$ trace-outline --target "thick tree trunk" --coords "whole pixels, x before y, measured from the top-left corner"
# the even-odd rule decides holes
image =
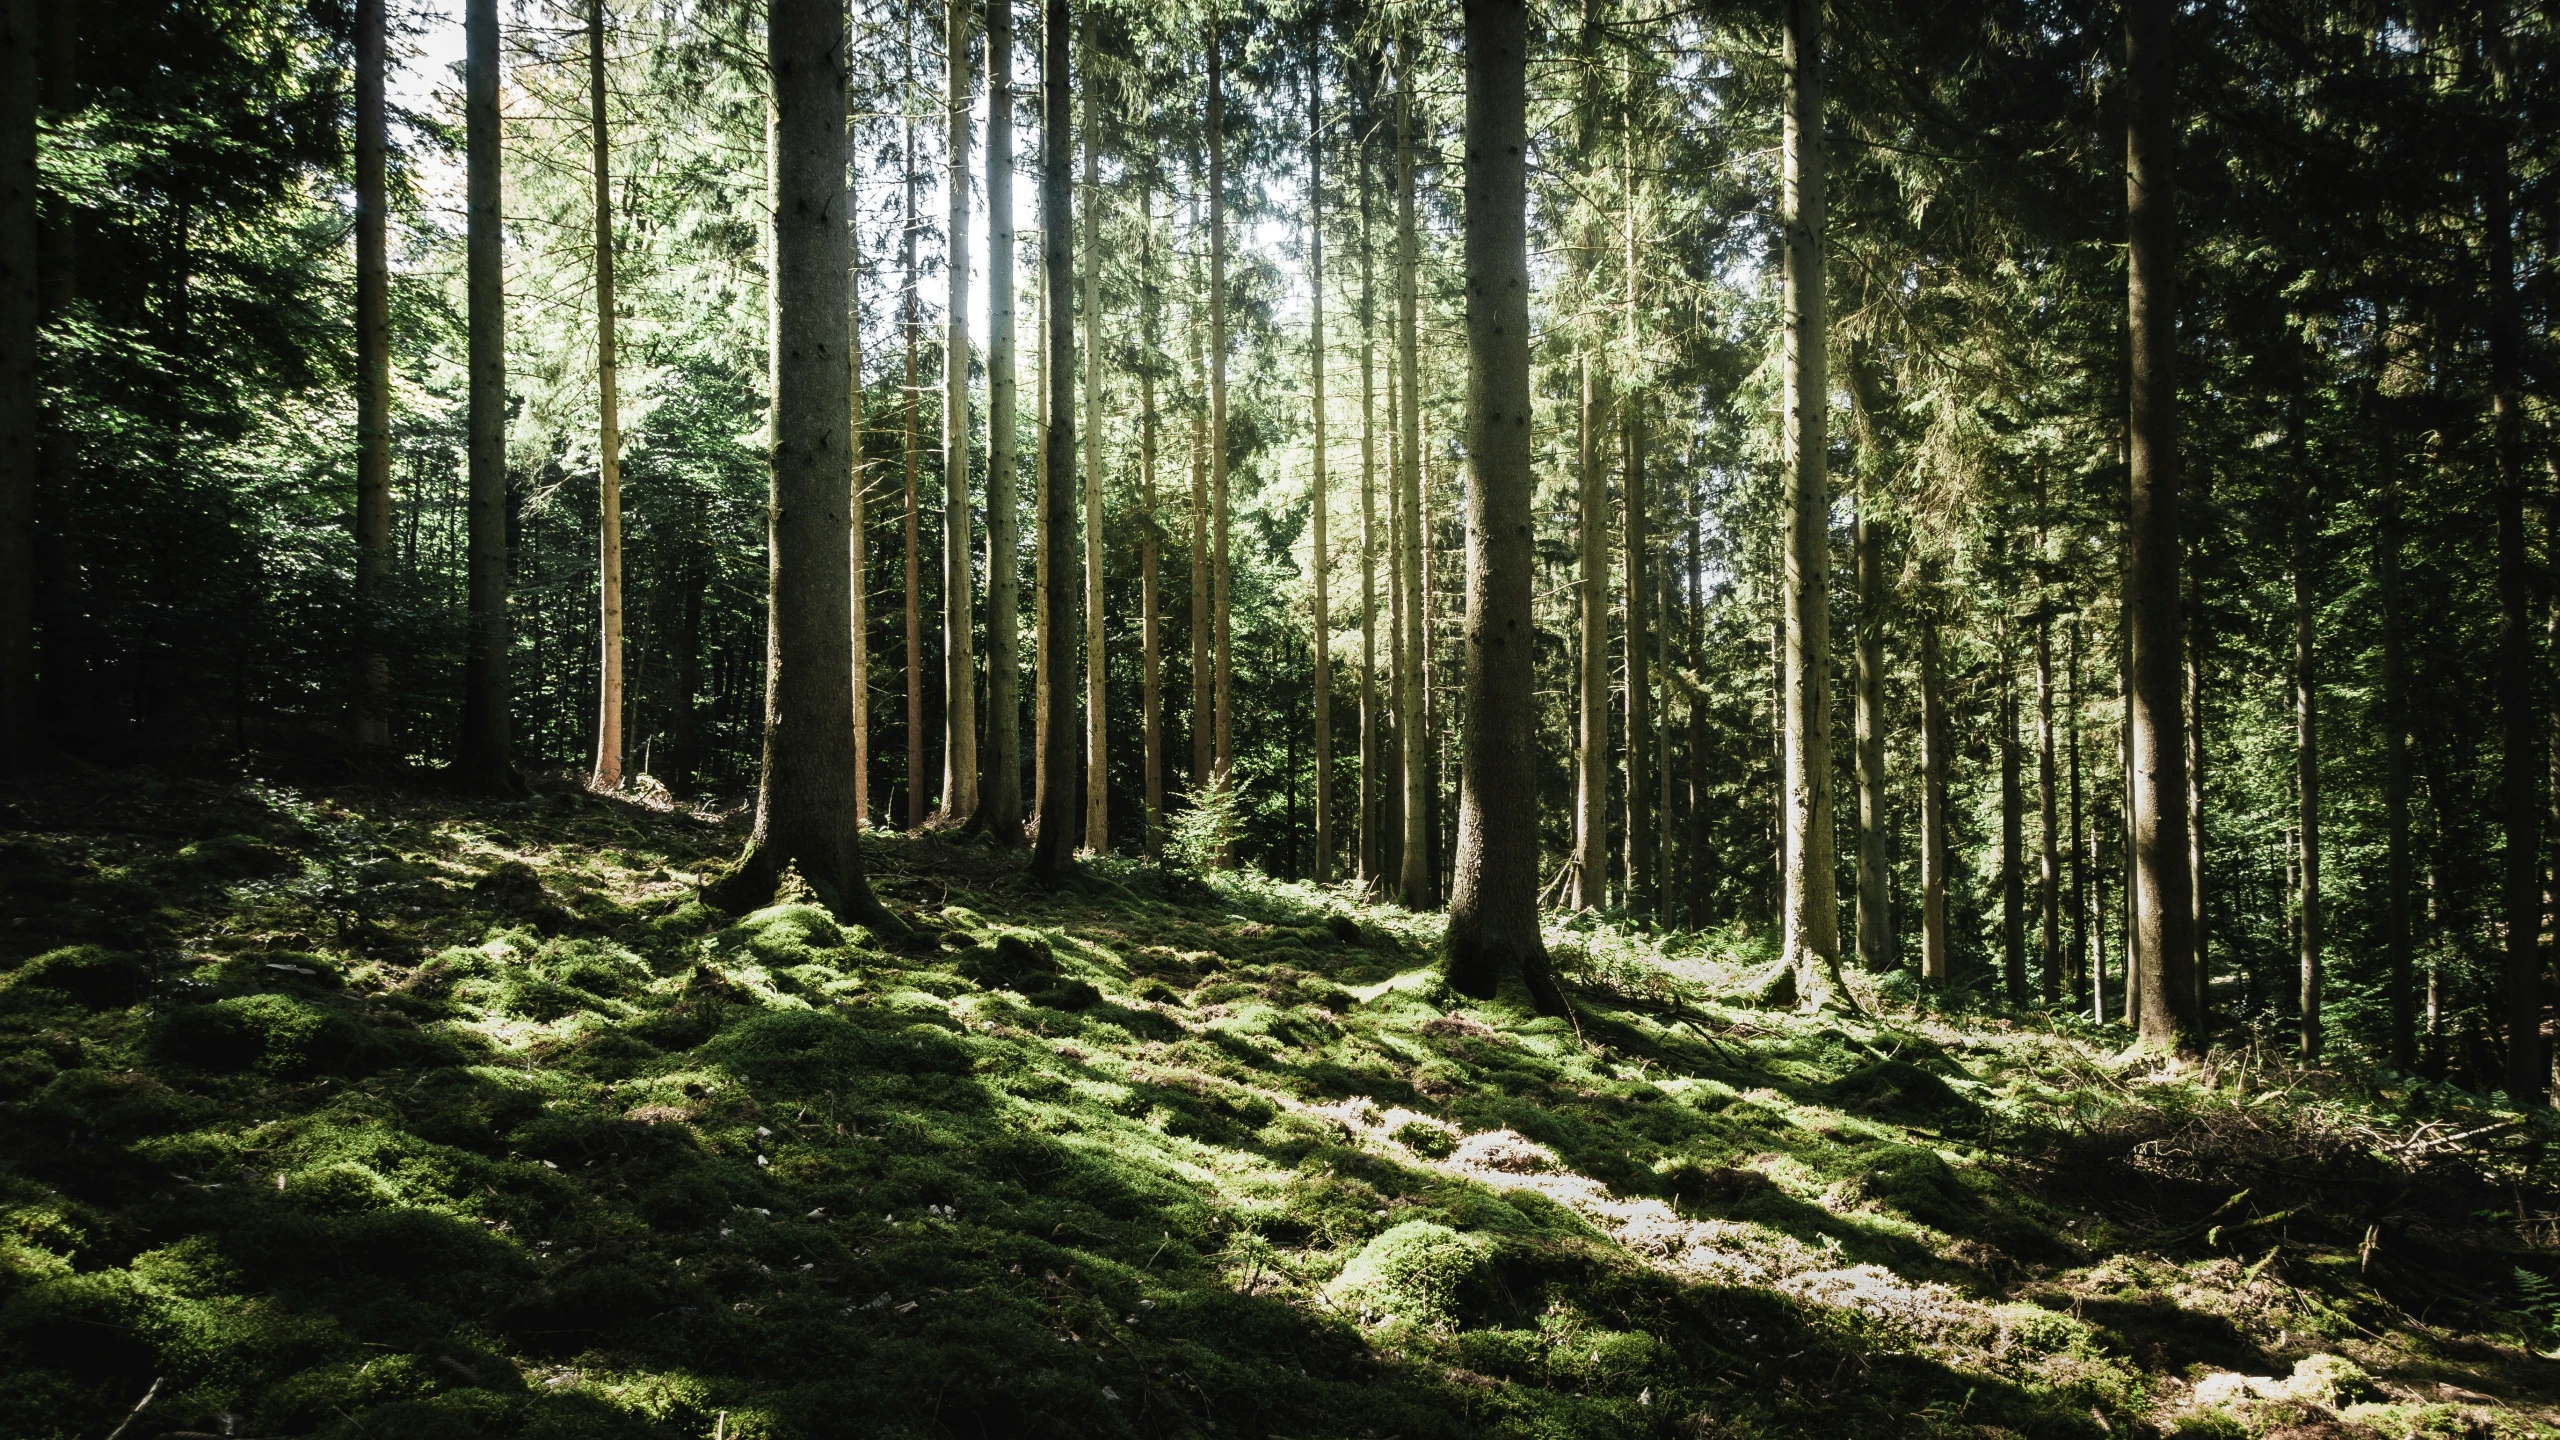
[[[1049,330],[1051,311],[1045,250],[1047,235],[1044,217],[1035,352],[1036,412],[1034,546],[1034,755],[1033,828],[1036,833],[1037,817],[1045,814],[1049,784],[1048,758],[1049,682],[1054,635],[1053,619],[1049,606],[1049,445],[1050,433]]]
[[[1042,261],[1047,281],[1045,388],[1047,415],[1043,496],[1047,572],[1043,580],[1050,641],[1044,661],[1044,752],[1050,783],[1042,789],[1032,867],[1034,875],[1054,885],[1073,868],[1077,811],[1075,785],[1078,744],[1072,627],[1079,578],[1076,548],[1072,303],[1072,222],[1070,16],[1068,0],[1046,0],[1043,26],[1042,189]]]
[[[1141,181],[1141,341],[1145,362],[1139,367],[1140,397],[1141,572],[1142,716],[1144,751],[1142,846],[1148,856],[1160,855],[1164,812],[1164,754],[1162,720],[1159,566],[1162,534],[1157,487],[1158,431],[1154,357],[1158,352],[1158,297],[1153,224],[1153,169]]]
[[[1399,766],[1402,778],[1401,900],[1409,908],[1422,910],[1433,903],[1430,834],[1430,761],[1424,717],[1424,649],[1427,637],[1421,578],[1422,534],[1418,295],[1418,240],[1416,214],[1416,155],[1413,134],[1413,44],[1410,34],[1400,30],[1397,37],[1397,356],[1400,408],[1397,461],[1399,581],[1403,613],[1398,638],[1397,733],[1402,745]]]
[[[2314,503],[2307,474],[2295,525],[2293,566],[2294,672],[2297,729],[2297,784],[2299,853],[2299,1044],[2305,1062],[2317,1062],[2321,1052],[2323,992],[2322,953],[2323,930],[2320,885],[2320,794],[2315,600],[2312,568],[2315,561]]]
[[[355,114],[355,158],[357,468],[355,621],[357,628],[351,732],[357,745],[376,748],[390,745],[390,665],[385,621],[391,572],[390,409],[386,172],[387,128],[386,86],[387,0],[358,0]],[[601,58],[593,62],[599,178],[604,172]],[[619,619],[619,547],[614,548],[610,614]],[[601,0],[596,0],[590,40],[600,58]],[[618,623],[609,681],[619,686]],[[606,233],[608,209],[599,198],[599,235]]]
[[[1587,355],[1581,362],[1580,442],[1577,587],[1580,601],[1578,730],[1572,908],[1588,910],[1606,906],[1608,885],[1608,757],[1610,746],[1608,483],[1605,442],[1610,394],[1606,369]]]
[[[1925,597],[1917,610],[1920,658],[1922,773],[1921,777],[1922,943],[1922,974],[1925,981],[1943,984],[1951,978],[1952,958],[1948,911],[1949,883],[1948,816],[1948,736],[1940,668],[1937,616]]]
[[[870,826],[870,660],[869,621],[868,470],[865,454],[865,402],[860,314],[861,259],[858,191],[851,182],[859,167],[851,163],[858,146],[854,127],[857,96],[850,84],[846,87],[848,156],[846,289],[847,293],[848,439],[845,468],[849,509],[850,664],[854,818],[858,829]]]
[[[1820,0],[1786,0],[1782,63],[1786,74],[1781,211],[1784,305],[1783,407],[1785,486],[1783,537],[1785,646],[1783,813],[1786,886],[1782,906],[1783,953],[1797,971],[1799,993],[1810,1000],[1840,986],[1834,876],[1828,571],[1830,489],[1827,468],[1828,403],[1825,184]]]
[[[501,202],[498,22],[496,0],[469,0],[466,10],[466,288],[468,319],[468,611],[462,726],[455,769],[466,790],[515,795],[525,787],[512,762],[510,732],[506,430],[503,255]]]
[[[618,790],[623,781],[624,672],[623,562],[621,530],[613,236],[609,136],[605,82],[603,0],[589,0],[589,49],[599,401],[599,450],[600,680],[595,762],[591,783],[600,790]]]
[[[2050,613],[2040,605],[2035,620],[2038,788],[2040,809],[2039,862],[2040,982],[2043,1001],[2050,1007],[2059,1004],[2062,992],[2063,949],[2061,927],[2060,825]]]
[[[40,321],[38,288],[37,63],[39,43],[36,0],[0,0],[0,774],[32,770],[47,746],[36,694],[34,513],[38,458],[35,445],[41,404],[35,361]]]
[[[911,111],[903,121],[901,159],[904,188],[904,223],[902,229],[904,379],[903,412],[904,673],[906,684],[906,828],[919,829],[925,824],[927,799],[920,557],[919,469],[920,429],[917,345],[921,324],[917,251],[919,226],[915,128]],[[906,92],[912,96],[915,86],[912,35],[906,45]]]
[[[1085,698],[1083,846],[1095,854],[1109,852],[1107,659],[1103,585],[1103,419],[1100,254],[1103,200],[1098,168],[1102,129],[1098,86],[1086,85],[1083,94],[1082,142],[1084,194],[1081,270],[1084,345],[1082,372],[1084,399],[1084,560]],[[1092,75],[1099,13],[1089,5],[1082,15],[1082,42],[1085,74]]]
[[[2500,603],[2499,698],[2503,737],[2501,789],[2505,833],[2503,1009],[2507,1044],[2505,1084],[2511,1106],[2538,1104],[2548,1088],[2550,1067],[2542,1035],[2540,934],[2543,920],[2533,675],[2529,606],[2532,574],[2524,536],[2521,379],[2522,321],[2515,293],[2514,201],[2507,129],[2503,114],[2492,124],[2493,152],[2487,165],[2487,294]],[[2496,94],[2502,105],[2508,97],[2507,61],[2501,37],[2492,48]]]
[[[969,284],[970,110],[973,81],[970,62],[971,9],[969,0],[947,0],[945,19],[946,59],[946,298],[942,429],[944,521],[942,592],[943,666],[945,700],[941,816],[944,824],[964,824],[976,818],[978,769],[972,598],[969,367],[971,348],[967,326]]]
[[[1314,861],[1311,877],[1319,884],[1331,882],[1333,867],[1331,697],[1332,643],[1329,585],[1330,565],[1325,370],[1323,235],[1323,135],[1321,55],[1321,20],[1310,50],[1308,85],[1308,223],[1311,292],[1310,367],[1312,439],[1311,458],[1311,517],[1314,803]]]
[[[796,870],[822,903],[842,917],[894,935],[904,929],[875,899],[865,879],[852,797],[849,544],[850,510],[844,479],[852,409],[849,319],[845,77],[837,62],[844,40],[845,10],[830,0],[770,0],[767,56],[773,83],[776,188],[773,239],[776,351],[769,521],[769,603],[763,755],[754,832],[738,865],[705,896],[725,909],[744,910],[768,901],[786,869]]]
[[[1214,781],[1223,788],[1231,775],[1234,757],[1231,573],[1229,563],[1229,503],[1226,392],[1227,332],[1226,322],[1227,278],[1222,40],[1214,18],[1208,24],[1207,115],[1209,167],[1210,294],[1209,377],[1210,393],[1209,442],[1212,501],[1212,585],[1215,705]],[[1221,863],[1232,863],[1232,854],[1222,854]]]
[[[1885,527],[1880,515],[1884,484],[1882,438],[1876,424],[1877,383],[1869,356],[1858,352],[1847,367],[1857,440],[1854,547],[1857,606],[1855,728],[1858,816],[1856,943],[1859,963],[1870,972],[1892,970],[1898,962],[1889,893],[1891,821],[1887,801],[1882,625],[1890,593],[1884,571]]]
[[[1377,675],[1377,565],[1379,553],[1376,508],[1377,463],[1373,211],[1368,125],[1363,125],[1358,153],[1360,201],[1361,446],[1360,523],[1361,643],[1357,885],[1363,895],[1375,896],[1382,887],[1380,820],[1383,717]]]
[[[1465,7],[1465,253],[1469,387],[1467,447],[1475,468],[1467,491],[1466,744],[1461,775],[1459,835],[1447,934],[1449,982],[1460,994],[1489,999],[1507,974],[1520,974],[1542,1012],[1560,1013],[1565,1005],[1549,971],[1538,915],[1532,513],[1535,476],[1532,447],[1527,239],[1527,7],[1524,0],[1467,0]]]
[[[2176,307],[2170,18],[2174,0],[2129,0],[2125,11],[2127,135],[2130,465],[2127,588],[2134,855],[2132,891],[2141,1037],[2147,1045],[2189,1053],[2198,1043],[2193,1001],[2191,911],[2187,865],[2180,586],[2181,546],[2175,375]]]
[[[989,94],[985,191],[988,211],[988,346],[987,614],[988,650],[986,753],[980,785],[980,806],[988,829],[1001,846],[1020,844],[1024,820],[1021,772],[1019,614],[1020,577],[1017,484],[1017,376],[1015,322],[1016,252],[1013,209],[1013,95],[1012,84],[1013,0],[988,0],[986,55]]]

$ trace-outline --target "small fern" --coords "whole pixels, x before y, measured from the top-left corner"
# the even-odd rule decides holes
[[[2546,1359],[2560,1359],[2560,1282],[2520,1267],[2514,1271],[2519,1298],[2517,1309],[2528,1342]]]

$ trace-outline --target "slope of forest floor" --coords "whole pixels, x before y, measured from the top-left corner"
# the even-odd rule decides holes
[[[2123,1033],[1930,1004],[1901,978],[1857,982],[1864,1014],[1765,1006],[1776,975],[1753,942],[1580,921],[1551,933],[1577,1016],[1459,1001],[1436,978],[1437,919],[1243,874],[1202,881],[1109,861],[1052,895],[987,845],[878,835],[866,843],[879,888],[915,933],[891,945],[801,905],[724,917],[695,897],[743,838],[737,819],[557,789],[522,803],[462,800],[415,788],[118,771],[0,795],[0,1434],[35,1440],[180,1437],[1399,1436],[2506,1436],[2559,1432],[2560,1248],[2545,1151],[2560,1129],[2434,1085],[2291,1073],[2244,1053],[2174,1075],[2122,1053]]]

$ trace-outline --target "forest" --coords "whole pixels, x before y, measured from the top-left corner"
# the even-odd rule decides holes
[[[2560,12],[2528,0],[942,0],[0,0],[0,1433],[69,1436],[1588,1435],[2560,1435],[2560,414],[2553,405]]]

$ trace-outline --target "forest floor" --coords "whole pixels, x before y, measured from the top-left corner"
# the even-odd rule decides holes
[[[716,915],[695,892],[741,845],[739,819],[556,788],[512,805],[393,785],[288,783],[273,769],[219,778],[114,770],[0,796],[0,1434],[36,1440],[250,1437],[1393,1436],[2496,1436],[2560,1434],[2560,1232],[2547,1152],[2560,1129],[2436,1085],[2290,1072],[2246,1052],[2171,1074],[2087,1024],[1927,1002],[1900,978],[1856,981],[1862,1014],[1755,1005],[1774,976],[1754,942],[1582,921],[1551,932],[1577,1016],[1457,1000],[1436,977],[1437,920],[1312,886],[1101,861],[1061,894],[1035,889],[1012,853],[930,837],[866,841],[878,887],[915,933],[891,946],[803,905]]]

